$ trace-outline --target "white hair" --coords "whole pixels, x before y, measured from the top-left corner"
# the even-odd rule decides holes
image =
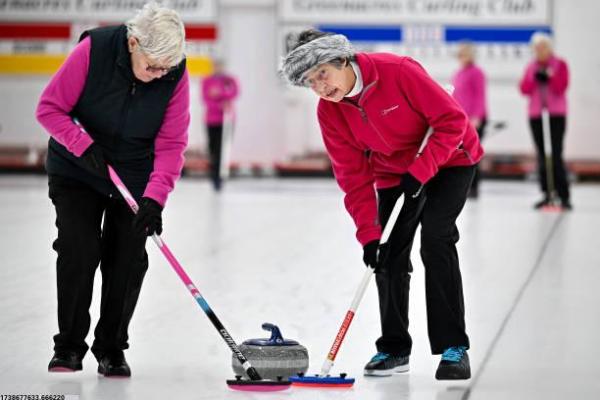
[[[535,32],[532,36],[530,42],[531,46],[536,46],[540,44],[544,44],[550,48],[551,50],[553,46],[553,44],[552,39],[550,35],[544,32]]]
[[[146,4],[135,16],[126,22],[128,38],[133,37],[137,39],[141,51],[148,56],[157,61],[163,61],[168,63],[173,66],[179,64],[184,57],[185,45],[185,30],[184,25],[178,13],[155,2],[151,2]]]
[[[467,53],[471,60],[475,60],[476,56],[476,49],[473,43],[469,41],[460,41],[458,45],[458,52],[463,51]]]

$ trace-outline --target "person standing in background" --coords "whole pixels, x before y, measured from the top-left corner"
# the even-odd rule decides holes
[[[482,69],[475,64],[475,48],[471,43],[466,42],[459,44],[457,57],[461,67],[455,74],[452,79],[452,83],[454,87],[453,96],[462,107],[467,115],[471,124],[476,130],[479,136],[481,142],[484,135],[487,120],[486,91],[486,77]],[[477,198],[479,193],[480,170],[477,166],[469,194],[469,198]]]
[[[202,99],[206,107],[205,114],[205,122],[207,127],[208,139],[208,144],[210,156],[210,176],[215,190],[220,191],[222,184],[221,173],[220,169],[221,165],[221,159],[223,155],[223,146],[225,114],[228,113],[230,118],[232,118],[233,112],[233,101],[238,95],[239,87],[235,78],[225,73],[223,60],[215,60],[213,74],[202,81]],[[229,131],[224,134],[231,134]]]
[[[52,245],[57,254],[56,264],[59,332],[54,337],[54,354],[48,366],[48,372],[72,372],[82,370],[82,361],[88,349],[85,339],[90,327],[90,308],[96,269],[100,263],[102,281],[100,316],[94,332],[94,340],[91,350],[98,362],[98,373],[108,377],[130,377],[131,371],[123,352],[128,348],[128,329],[148,266],[148,258],[145,248],[147,236],[162,233],[162,212],[168,197],[182,171],[190,118],[189,107],[189,81],[185,57],[185,27],[177,12],[150,2],[124,25],[102,27],[84,32],[77,45],[43,91],[36,112],[37,119],[50,135],[46,165],[49,181],[49,195],[55,208],[58,236]],[[115,169],[140,205],[135,215],[110,181],[107,163]]]
[[[531,43],[535,57],[528,65],[520,82],[520,92],[529,98],[528,110],[529,120],[534,142],[537,152],[539,180],[544,197],[541,201],[535,203],[534,208],[539,209],[551,203],[552,195],[548,180],[553,182],[563,210],[571,210],[569,183],[567,179],[567,173],[563,157],[563,143],[566,127],[567,102],[566,97],[566,92],[569,82],[569,73],[567,63],[562,59],[554,55],[551,37],[545,33],[537,32],[531,37]],[[544,146],[544,134],[542,116],[544,108],[549,113],[552,170],[547,172]]]

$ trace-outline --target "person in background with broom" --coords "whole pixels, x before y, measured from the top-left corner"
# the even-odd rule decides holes
[[[202,96],[205,106],[205,121],[207,129],[210,160],[210,176],[215,191],[220,191],[222,185],[221,170],[222,158],[229,149],[223,147],[228,143],[224,135],[231,135],[231,132],[224,132],[225,123],[230,121],[225,121],[225,118],[233,118],[233,102],[238,95],[239,86],[235,78],[225,72],[223,60],[214,60],[214,73],[203,80],[201,90]]]
[[[48,366],[49,372],[74,372],[82,369],[82,361],[88,349],[85,339],[90,327],[90,307],[96,269],[100,263],[102,277],[102,290],[100,316],[94,332],[95,337],[91,350],[98,362],[98,373],[108,377],[127,377],[132,374],[123,352],[129,347],[128,327],[134,312],[148,264],[145,246],[147,236],[162,233],[162,212],[167,199],[182,171],[190,118],[189,107],[189,82],[184,53],[186,32],[177,12],[150,2],[124,25],[102,27],[84,32],[80,41],[43,91],[36,112],[37,119],[50,135],[46,165],[49,181],[49,195],[55,207],[58,236],[52,247],[57,253],[58,334],[54,336],[54,354]],[[112,166],[125,183],[140,206],[135,216],[109,179],[107,163]]]
[[[486,78],[484,72],[475,62],[475,49],[472,43],[464,42],[458,46],[457,58],[461,67],[454,75],[452,79],[452,84],[454,88],[453,96],[456,100],[463,108],[471,123],[478,133],[480,142],[483,140],[487,121],[486,86]],[[469,194],[469,198],[476,199],[479,195],[479,190],[480,172],[477,166]]]
[[[567,63],[562,59],[554,55],[551,37],[545,33],[537,32],[531,37],[531,43],[534,54],[534,58],[527,66],[520,82],[520,92],[529,98],[528,110],[530,127],[537,152],[539,182],[544,198],[533,206],[536,210],[552,204],[555,190],[560,200],[560,207],[564,210],[572,210],[568,178],[563,156],[563,144],[566,127],[567,104],[566,93],[569,82],[569,73]],[[547,168],[547,163],[544,142],[544,131],[543,114],[545,109],[549,115],[549,132],[551,152],[551,168]]]
[[[410,274],[412,270],[410,253],[417,226],[421,225],[421,254],[425,267],[428,328],[432,354],[442,354],[436,373],[436,379],[468,379],[471,375],[468,353],[469,339],[466,332],[462,284],[456,244],[459,238],[456,220],[464,206],[473,177],[475,166],[483,156],[477,133],[459,104],[413,59],[384,53],[356,53],[344,35],[308,30],[299,34],[283,62],[281,72],[291,84],[310,88],[320,97],[317,112],[323,138],[338,184],[345,193],[345,204],[357,227],[357,238],[363,247],[363,260],[366,265],[375,269],[379,296],[382,335],[376,342],[378,353],[365,365],[364,374],[384,376],[408,370],[412,341],[408,328],[408,307]],[[379,246],[383,226],[389,218],[394,205],[399,196],[404,196],[404,204],[388,242]],[[434,130],[419,157],[417,153],[430,127]]]

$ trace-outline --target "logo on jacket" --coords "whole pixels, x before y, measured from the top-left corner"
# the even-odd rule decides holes
[[[394,105],[394,106],[384,109],[381,111],[381,115],[384,116],[385,116],[391,112],[395,110],[400,106],[398,105]]]

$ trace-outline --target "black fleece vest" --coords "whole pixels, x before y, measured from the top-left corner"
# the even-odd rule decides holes
[[[81,35],[80,41],[89,36],[91,40],[91,48],[89,68],[84,89],[76,105],[70,113],[71,117],[76,118],[97,144],[101,146],[107,160],[115,169],[134,196],[139,199],[144,191],[153,168],[154,142],[162,124],[168,104],[185,68],[185,59],[177,68],[161,78],[145,83],[135,79],[132,69],[130,55],[127,44],[126,26],[122,25],[88,30]],[[47,166],[48,173],[73,178],[88,184],[98,191],[108,195],[117,193],[110,182],[96,177],[86,171],[81,165],[81,161],[53,139],[50,139]]]

